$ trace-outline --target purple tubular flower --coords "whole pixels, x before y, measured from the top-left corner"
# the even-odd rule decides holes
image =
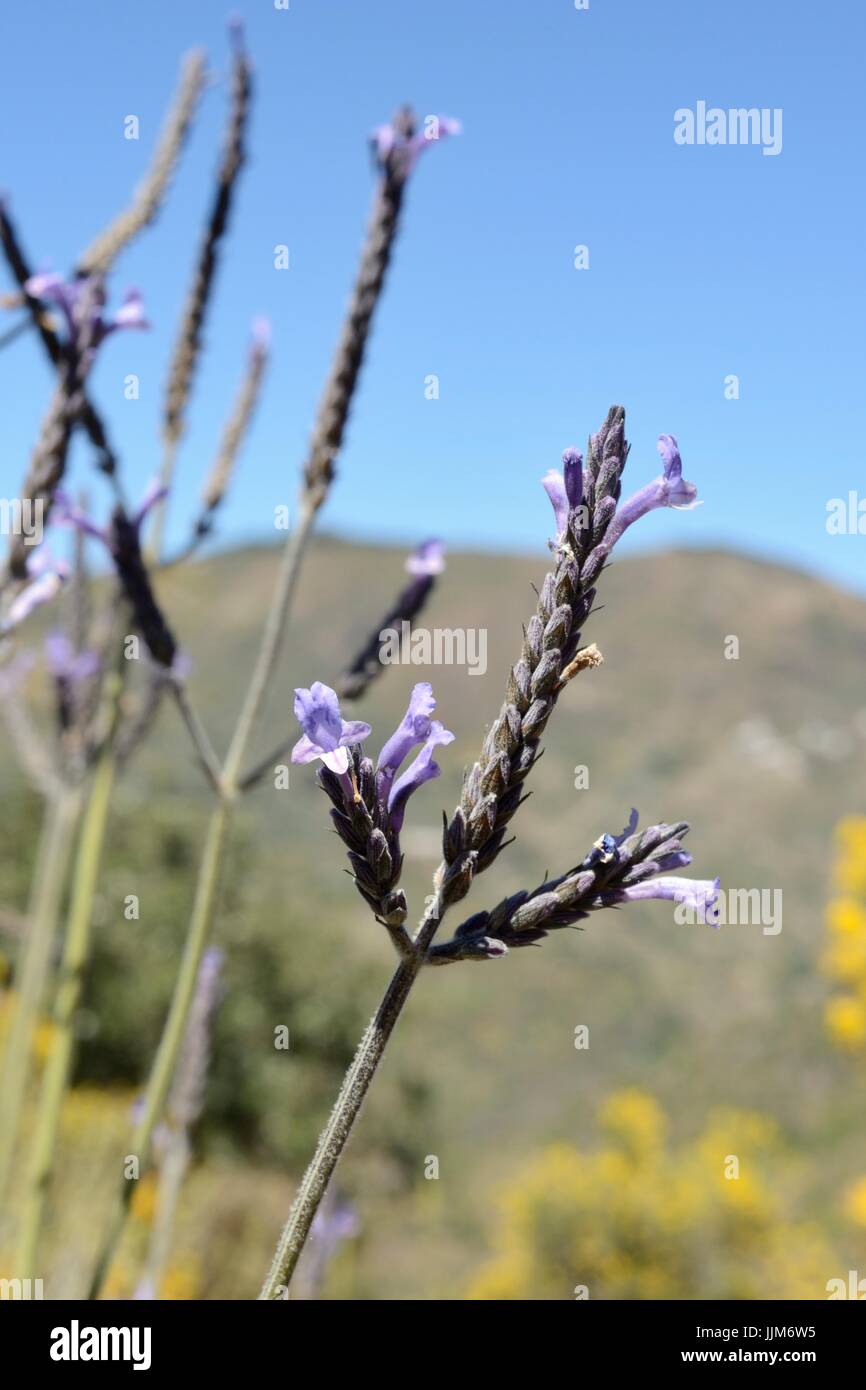
[[[412,172],[423,149],[445,136],[452,136],[462,133],[462,126],[459,120],[442,115],[426,116],[422,129],[408,137],[400,133],[393,123],[384,124],[374,129],[370,138],[375,159],[380,166],[393,154],[405,152],[407,174]]]
[[[662,461],[663,471],[658,477],[634,494],[619,507],[612,520],[605,536],[605,544],[611,549],[628,527],[648,512],[660,507],[672,507],[678,509],[692,509],[699,504],[696,485],[682,478],[682,463],[677,442],[673,435],[659,435],[657,448]]]
[[[121,307],[111,319],[102,320],[99,336],[100,341],[112,332],[121,329],[133,329],[144,330],[149,329],[150,324],[145,315],[142,295],[137,289],[131,288],[126,291]]]
[[[24,285],[25,292],[33,298],[57,305],[63,313],[70,335],[74,335],[77,330],[75,319],[75,309],[80,293],[80,286],[74,282],[66,283],[58,273],[45,271],[29,276]]]
[[[140,531],[144,521],[153,508],[168,496],[168,488],[161,481],[158,475],[154,475],[149,482],[142,497],[140,504],[133,517],[133,523],[137,531]]]
[[[334,690],[320,682],[314,682],[310,689],[295,688],[294,712],[304,732],[292,750],[291,759],[292,763],[307,763],[319,758],[333,773],[346,774],[349,764],[348,746],[362,741],[372,733],[370,725],[361,721],[346,721],[342,719],[338,698]]]
[[[34,298],[57,305],[63,313],[70,339],[74,342],[79,332],[80,302],[87,285],[87,276],[67,282],[57,272],[43,272],[30,277],[24,284],[25,291]],[[145,329],[151,327],[144,314],[142,296],[137,289],[128,289],[121,306],[113,317],[106,317],[101,307],[94,308],[95,325],[94,346],[100,343],[111,333],[122,328]]]
[[[55,508],[54,517],[58,524],[72,527],[100,541],[111,550],[112,544],[111,527],[101,527],[90,519],[84,511],[75,504],[64,489],[58,489],[55,494]],[[167,496],[168,489],[162,484],[158,477],[154,476],[147,485],[141,501],[130,521],[138,534],[146,518],[153,508]]]
[[[582,467],[583,458],[580,452],[574,447],[569,447],[562,454],[564,484],[569,506],[573,508],[580,506],[583,500]]]
[[[54,630],[46,636],[44,646],[46,661],[49,670],[56,682],[74,686],[91,679],[98,672],[100,664],[99,654],[95,651],[88,649],[76,651],[68,636],[60,630]]]
[[[4,635],[21,624],[31,613],[56,597],[69,575],[69,566],[65,561],[54,559],[44,546],[42,551],[29,556],[27,566],[30,582],[23,587],[10,604],[5,617],[0,623],[0,634]]]
[[[394,833],[400,833],[404,819],[406,803],[413,792],[426,782],[439,776],[442,770],[433,759],[433,751],[437,746],[451,743],[455,736],[438,721],[433,721],[426,741],[422,749],[404,773],[397,779],[392,788],[388,800],[388,811],[390,826]]]
[[[689,910],[695,912],[698,921],[718,927],[718,913],[716,905],[721,880],[693,880],[677,877],[657,877],[619,889],[610,896],[611,902],[650,900],[669,900],[686,905]]]
[[[439,539],[430,539],[419,545],[415,551],[406,558],[405,568],[408,573],[416,577],[431,577],[441,573],[445,570],[444,545]]]
[[[554,509],[556,523],[557,537],[562,537],[566,532],[568,523],[569,507],[563,474],[554,469],[550,469],[544,476],[541,481]]]
[[[326,1258],[330,1258],[342,1242],[359,1234],[361,1227],[357,1211],[348,1201],[337,1201],[331,1210],[320,1207],[312,1223],[310,1234],[311,1240],[321,1248]]]
[[[272,326],[268,317],[259,314],[253,321],[251,329],[252,349],[255,353],[261,354],[267,352],[270,348],[272,340]]]
[[[431,717],[436,705],[430,683],[422,682],[414,686],[406,714],[397,729],[383,747],[379,756],[376,779],[380,802],[385,805],[388,801],[392,784],[397,770],[414,747],[428,738],[433,728]]]
[[[563,472],[551,468],[541,481],[553,506],[556,520],[557,539],[562,538],[567,532],[570,512],[581,505],[583,498],[582,465],[582,456],[576,448],[570,447],[565,450],[562,456]]]

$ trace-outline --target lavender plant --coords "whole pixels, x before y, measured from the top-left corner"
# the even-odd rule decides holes
[[[331,486],[375,310],[391,258],[407,182],[425,145],[459,129],[458,123],[437,117],[431,127],[418,131],[413,113],[404,108],[390,125],[379,128],[372,141],[378,181],[370,223],[340,340],[317,414],[305,464],[295,529],[287,540],[251,677],[226,755],[220,763],[190,710],[180,706],[216,793],[216,803],[208,827],[185,944],[172,1000],[130,1146],[144,1172],[150,1160],[154,1132],[166,1103],[194,993],[198,969],[212,933],[216,915],[220,881],[235,800],[256,782],[259,770],[243,771],[249,743],[276,669],[292,599],[315,520]],[[99,1251],[89,1293],[93,1297],[100,1292],[124,1224],[133,1186],[123,1179],[109,1214],[107,1231]]]
[[[454,738],[432,715],[436,704],[429,684],[415,685],[405,718],[373,762],[361,749],[372,730],[362,721],[343,721],[336,693],[320,683],[296,691],[295,712],[303,731],[291,756],[298,763],[320,761],[319,782],[331,802],[334,827],[346,845],[357,888],[392,939],[401,961],[362,1040],[288,1216],[260,1297],[267,1301],[287,1297],[294,1271],[330,1181],[409,993],[424,966],[496,959],[602,910],[645,899],[689,901],[704,921],[712,921],[719,880],[694,881],[672,873],[692,862],[681,842],[689,827],[683,822],[652,825],[640,833],[636,810],[621,834],[603,833],[580,861],[553,880],[510,896],[493,908],[464,919],[447,943],[433,942],[447,911],[465,898],[477,876],[492,865],[505,846],[505,832],[526,796],[525,782],[539,756],[542,736],[562,692],[579,671],[598,664],[599,653],[581,646],[582,629],[592,610],[597,582],[617,541],[633,522],[656,507],[690,508],[698,504],[695,486],[683,479],[679,447],[672,435],[660,436],[661,474],[623,502],[620,482],[628,454],[623,407],[614,406],[587,446],[586,463],[575,448],[564,452],[562,474],[552,469],[542,480],[553,506],[557,533],[550,543],[554,563],[540,588],[536,610],[523,630],[522,648],[508,678],[505,700],[484,741],[479,758],[465,775],[461,801],[450,820],[443,816],[443,857],[417,931],[411,936],[404,926],[409,908],[398,886],[402,861],[399,839],[409,797],[441,772],[433,752]],[[401,773],[413,749],[420,751]]]
[[[150,730],[164,689],[171,688],[204,770],[216,788],[219,765],[185,688],[185,665],[156,596],[141,544],[141,525],[165,492],[154,485],[136,513],[125,502],[117,462],[99,413],[85,392],[93,357],[106,338],[118,328],[146,327],[140,295],[131,290],[113,318],[105,314],[104,274],[129,241],[156,216],[183,145],[204,80],[204,57],[194,53],[185,63],[179,91],[146,178],[128,207],[81,257],[75,278],[68,282],[55,273],[33,276],[5,205],[0,210],[0,244],[45,349],[58,374],[57,385],[21,495],[32,508],[78,530],[77,554],[83,558],[82,537],[98,538],[107,546],[118,578],[119,598],[107,602],[99,674],[87,700],[79,701],[76,687],[86,656],[77,633],[73,652],[67,637],[53,639],[51,650],[61,734],[67,755],[57,774],[35,738],[23,741],[29,768],[46,797],[47,812],[28,931],[24,945],[18,1002],[4,1055],[0,1192],[10,1169],[29,1069],[29,1042],[48,976],[49,961],[79,814],[83,815],[72,876],[72,888],[55,1009],[54,1039],[40,1094],[30,1174],[19,1230],[18,1263],[29,1269],[35,1257],[56,1144],[60,1111],[71,1073],[74,1019],[88,962],[92,909],[114,775]],[[70,578],[69,564],[54,558],[47,546],[31,551],[26,536],[15,534],[0,591],[0,638],[12,638],[33,612],[56,597]],[[116,502],[108,525],[99,528],[62,488],[71,437],[81,427],[95,447],[97,464],[112,484]],[[266,334],[259,328],[252,367],[217,461],[219,485],[223,494],[256,403],[267,354]],[[150,659],[145,697],[131,710],[121,707],[128,666],[122,659],[121,638],[129,620],[142,636]],[[223,232],[237,164],[236,140],[221,197],[217,231],[210,237],[209,272],[197,297],[199,329],[211,288],[215,241]],[[6,716],[20,728],[27,712],[7,682]],[[179,403],[188,395],[198,353],[186,365]],[[246,63],[235,25],[236,74]],[[49,314],[57,308],[65,334]],[[73,767],[68,752],[73,745],[77,756]]]
[[[185,547],[173,559],[161,560],[161,518],[192,393],[218,260],[244,158],[252,86],[250,67],[238,29],[233,31],[231,99],[223,154],[169,370],[163,416],[161,473],[135,508],[125,495],[117,453],[89,391],[93,356],[117,329],[146,327],[141,296],[131,290],[113,317],[106,310],[106,276],[128,242],[154,219],[170,182],[205,80],[204,58],[191,55],[149,174],[129,205],[80,257],[74,279],[32,272],[6,207],[0,204],[0,241],[25,311],[58,377],[21,494],[76,538],[76,572],[44,546],[35,553],[14,537],[1,590],[0,638],[16,638],[31,614],[69,588],[80,597],[84,541],[98,541],[111,563],[113,577],[100,640],[91,647],[79,605],[71,629],[53,634],[46,651],[53,689],[61,774],[27,729],[24,750],[48,808],[24,960],[21,1007],[5,1061],[15,1080],[1,1101],[10,1124],[0,1144],[0,1180],[8,1168],[17,1135],[30,1033],[46,987],[67,876],[71,890],[54,1005],[55,1038],[43,1076],[20,1224],[17,1273],[33,1271],[75,1045],[74,1020],[84,989],[102,847],[116,771],[147,735],[164,692],[174,699],[214,799],[172,999],[127,1152],[161,1168],[161,1216],[140,1289],[157,1287],[201,1099],[218,959],[210,947],[235,804],[273,761],[245,766],[259,716],[272,687],[295,589],[315,521],[331,489],[377,303],[390,265],[408,183],[427,144],[460,130],[448,117],[428,117],[422,128],[407,107],[373,133],[371,148],[377,183],[370,222],[348,308],[304,463],[295,530],[286,543],[253,670],[227,751],[219,757],[190,699],[176,627],[160,601],[159,570],[189,556],[212,529],[258,398],[268,355],[268,326],[258,323],[240,387]],[[423,967],[496,959],[606,909],[645,899],[686,900],[710,921],[719,882],[683,879],[685,822],[638,827],[636,811],[620,833],[605,832],[566,872],[463,919],[447,941],[437,939],[443,920],[502,851],[556,704],[572,678],[602,661],[596,646],[581,644],[600,576],[623,531],[653,508],[695,506],[695,486],[684,480],[676,439],[660,436],[661,474],[623,502],[621,480],[628,452],[622,407],[613,407],[583,457],[573,448],[543,481],[556,515],[551,562],[506,685],[505,700],[465,778],[459,806],[443,820],[442,859],[418,929],[409,931],[401,838],[411,796],[440,774],[439,756],[455,737],[438,718],[431,684],[415,684],[404,717],[373,759],[366,750],[372,726],[344,718],[339,701],[358,700],[382,671],[381,632],[411,623],[427,601],[443,563],[440,543],[429,541],[409,559],[410,579],[332,689],[318,680],[294,693],[301,734],[291,753],[294,764],[315,763],[358,892],[395,947],[399,964],[352,1063],[287,1220],[261,1297],[284,1297],[307,1238],[330,1228],[325,1202],[333,1173],[407,997]],[[77,429],[86,434],[114,493],[110,515],[101,525],[64,485],[70,446]],[[89,1289],[98,1295],[121,1234],[133,1185],[124,1178],[111,1208]],[[146,651],[144,691],[131,711],[124,702],[125,670],[119,643],[126,626],[138,632]],[[3,667],[7,717],[19,736],[28,712]]]

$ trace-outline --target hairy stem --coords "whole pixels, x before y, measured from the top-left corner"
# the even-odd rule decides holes
[[[441,898],[437,893],[425,915],[415,939],[413,952],[403,959],[392,977],[382,1000],[363,1036],[343,1081],[336,1103],[318,1141],[315,1153],[304,1175],[278,1243],[272,1264],[258,1299],[268,1301],[286,1299],[294,1272],[319,1208],[398,1020],[444,913]]]

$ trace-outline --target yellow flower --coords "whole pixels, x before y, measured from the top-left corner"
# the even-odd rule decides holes
[[[829,905],[827,913],[828,928],[832,935],[847,937],[866,937],[866,908],[854,898],[847,897],[833,900]]]
[[[635,1088],[618,1091],[611,1096],[602,1108],[600,1116],[601,1128],[622,1142],[624,1148],[635,1157],[650,1154],[660,1148],[664,1140],[666,1129],[666,1120],[661,1108],[653,1097]]]
[[[53,1049],[56,1032],[56,1026],[49,1020],[42,1020],[37,1025],[33,1034],[33,1050],[36,1061],[43,1064],[50,1055]]]
[[[847,934],[834,940],[822,958],[821,966],[825,974],[845,984],[853,985],[866,978],[866,934],[860,935]]]
[[[200,1267],[197,1258],[193,1255],[176,1258],[166,1271],[160,1286],[160,1295],[162,1299],[170,1301],[190,1300],[195,1298],[199,1287],[200,1277]]]
[[[600,1148],[587,1153],[560,1143],[543,1150],[509,1183],[502,1194],[494,1254],[469,1283],[468,1298],[495,1300],[571,1300],[585,1287],[591,1299],[683,1300],[688,1299],[824,1298],[827,1268],[833,1258],[821,1233],[793,1219],[784,1204],[785,1154],[772,1119],[752,1112],[720,1111],[710,1116],[703,1133],[674,1147],[666,1141],[667,1118],[655,1099],[639,1090],[614,1093],[602,1108],[599,1123],[606,1136]],[[732,1154],[740,1159],[739,1177],[730,1177]]]
[[[846,1192],[845,1203],[846,1213],[851,1220],[858,1225],[866,1227],[866,1177],[862,1177]]]
[[[860,1049],[866,1042],[866,1001],[846,994],[828,1001],[825,1010],[825,1019],[828,1030],[833,1040],[841,1047],[852,1050]]]
[[[131,1210],[133,1218],[148,1226],[152,1221],[155,1213],[157,1189],[157,1181],[155,1171],[150,1171],[138,1182],[131,1201]]]
[[[841,887],[851,893],[866,897],[866,818],[858,817],[850,817],[843,820],[837,828],[837,838],[841,852],[836,868],[836,876]]]

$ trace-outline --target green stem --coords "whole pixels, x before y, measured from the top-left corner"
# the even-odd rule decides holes
[[[65,787],[46,808],[35,866],[22,963],[0,1077],[0,1201],[4,1199],[14,1159],[23,1103],[31,1068],[33,1035],[49,972],[64,886],[66,882],[81,802],[80,791]]]
[[[42,1081],[31,1166],[26,1187],[15,1266],[21,1278],[33,1278],[47,1194],[53,1174],[60,1116],[70,1077],[75,1044],[75,1021],[82,995],[89,956],[93,904],[106,829],[115,768],[112,740],[108,739],[97,764],[80,835],[54,1017],[55,1033]]]
[[[279,655],[302,561],[306,551],[322,496],[305,491],[301,500],[298,521],[284,547],[277,581],[264,628],[258,655],[223,769],[223,779],[231,792],[236,792],[250,737],[265,694],[266,689]]]
[[[423,965],[426,953],[443,915],[442,898],[437,894],[425,915],[415,939],[412,954],[404,958],[392,977],[381,1003],[365,1032],[343,1081],[338,1097],[297,1193],[278,1243],[271,1267],[259,1296],[260,1300],[270,1301],[287,1299],[292,1277],[316,1215],[405,1003]]]
[[[125,1223],[126,1215],[134,1190],[134,1181],[126,1175],[126,1160],[129,1156],[136,1159],[135,1179],[143,1176],[149,1164],[153,1132],[162,1114],[182,1042],[202,956],[207,944],[216,908],[222,859],[230,822],[230,804],[222,800],[214,809],[209,823],[190,923],[173,997],[149,1079],[139,1120],[133,1132],[129,1155],[125,1158],[124,1171],[111,1212],[107,1233],[100,1250],[88,1297],[96,1298],[107,1274]]]
[[[178,1133],[170,1137],[166,1154],[160,1157],[156,1208],[150,1242],[141,1282],[152,1291],[152,1297],[158,1299],[160,1286],[171,1251],[176,1213],[183,1183],[189,1162],[190,1146],[186,1134]]]
[[[161,1116],[181,1047],[202,957],[208,945],[216,913],[220,875],[234,801],[238,793],[241,768],[267,686],[277,660],[296,583],[317,510],[317,498],[306,492],[302,499],[298,523],[286,543],[255,666],[222,771],[222,795],[211,816],[197,884],[193,910],[172,1001],[147,1086],[142,1113],[131,1140],[131,1154],[138,1159],[136,1177],[142,1176],[149,1162],[153,1132]],[[98,1297],[123,1230],[135,1183],[122,1175],[87,1297]]]

